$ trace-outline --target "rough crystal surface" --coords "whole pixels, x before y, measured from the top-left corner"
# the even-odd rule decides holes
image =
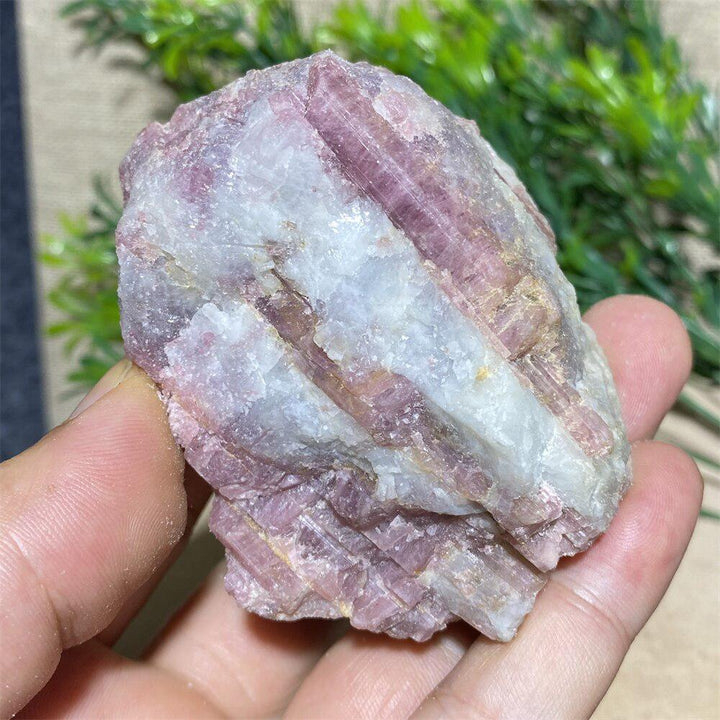
[[[553,233],[516,176],[470,124],[428,97],[410,80],[362,63],[351,65],[329,52],[249,75],[208,96],[179,107],[167,125],[152,124],[141,133],[120,169],[126,207],[117,233],[123,332],[127,354],[156,380],[165,398],[172,428],[189,461],[216,489],[211,526],[228,550],[227,588],[243,607],[279,619],[348,616],[355,627],[423,640],[459,617],[494,639],[511,639],[559,557],[583,550],[606,528],[629,481],[628,450],[610,371],[592,333],[581,321],[572,288],[557,266]]]

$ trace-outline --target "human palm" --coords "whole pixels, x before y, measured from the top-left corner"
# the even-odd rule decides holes
[[[146,599],[182,543],[209,492],[196,474],[186,471],[153,385],[141,371],[126,363],[111,370],[70,419],[29,450],[0,466],[0,713],[4,716],[24,708],[20,717],[201,718],[207,717],[372,718],[582,718],[590,715],[612,681],[627,650],[665,592],[691,536],[702,495],[700,476],[691,459],[674,447],[649,440],[687,378],[691,363],[690,343],[680,321],[667,307],[646,298],[620,297],[599,303],[586,315],[605,350],[616,381],[633,450],[634,482],[608,532],[586,553],[561,563],[516,637],[508,645],[489,641],[459,622],[424,644],[371,635],[335,622],[310,620],[287,624],[261,619],[242,611],[224,591],[221,570],[217,568],[140,661],[125,659],[112,651],[112,643]]]

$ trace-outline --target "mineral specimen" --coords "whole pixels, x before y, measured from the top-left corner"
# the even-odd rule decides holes
[[[357,627],[422,641],[460,617],[493,639],[510,640],[558,558],[583,550],[606,528],[629,481],[628,451],[611,376],[593,334],[580,320],[573,289],[557,267],[553,233],[513,172],[481,137],[475,124],[455,116],[407,79],[363,63],[350,64],[326,52],[246,76],[219,91],[179,107],[167,125],[152,124],[141,133],[121,167],[125,209],[117,234],[123,331],[128,355],[156,380],[166,401],[171,425],[188,461],[216,490],[211,526],[228,550],[227,589],[250,611],[276,619],[346,616]]]

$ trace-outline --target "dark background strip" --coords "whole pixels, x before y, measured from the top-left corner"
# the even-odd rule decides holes
[[[35,298],[35,281],[33,267],[33,252],[28,217],[28,204],[22,124],[22,105],[15,0],[0,0],[0,456],[5,459],[21,451],[38,439],[44,430]]]

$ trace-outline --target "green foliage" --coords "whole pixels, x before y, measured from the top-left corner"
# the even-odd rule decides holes
[[[409,0],[376,15],[360,2],[336,6],[329,20],[304,32],[292,6],[284,0],[76,0],[64,9],[83,29],[87,46],[100,47],[110,42],[129,42],[144,49],[143,69],[154,73],[184,100],[207,92],[246,72],[331,46],[351,59],[365,59],[409,76],[456,113],[477,120],[483,134],[514,167],[556,231],[561,265],[576,288],[582,308],[616,293],[635,292],[656,296],[680,312],[693,338],[696,372],[720,382],[720,273],[716,270],[695,271],[688,262],[688,243],[715,254],[720,247],[720,190],[716,182],[720,136],[717,111],[711,94],[689,78],[675,42],[663,36],[654,7],[644,0],[484,0],[440,0],[432,4]],[[70,256],[109,249],[109,223],[102,240],[80,228],[65,239],[66,269],[79,275],[71,282],[64,280],[64,303],[76,309],[62,329],[75,342],[84,336],[92,349],[87,357],[99,360],[119,337],[93,323],[102,314],[118,322],[112,294],[79,294],[70,302],[74,289],[88,290],[87,270],[98,269]],[[113,311],[96,308],[78,312],[81,303],[113,303]],[[75,377],[89,381],[92,377],[81,369]],[[115,265],[107,263],[102,270],[111,274]],[[115,281],[108,275],[105,290]]]
[[[144,48],[146,59],[138,64],[141,70],[157,72],[166,84],[175,91],[180,100],[189,100],[217,89],[251,69],[264,68],[287,60],[305,56],[313,52],[310,42],[299,29],[298,20],[291,4],[283,0],[250,0],[246,2],[230,0],[76,0],[64,6],[63,15],[75,18],[84,31],[86,45],[99,48],[113,41],[132,41]]]
[[[48,299],[62,314],[63,320],[50,326],[48,334],[65,336],[65,348],[68,353],[79,350],[78,367],[69,375],[69,380],[81,386],[93,385],[108,368],[123,356],[117,297],[117,259],[114,247],[114,231],[122,209],[97,178],[93,184],[96,198],[87,217],[71,218],[66,215],[60,217],[62,233],[56,236],[46,235],[42,237],[43,252],[41,258],[45,264],[60,271],[60,279],[48,295]]]

